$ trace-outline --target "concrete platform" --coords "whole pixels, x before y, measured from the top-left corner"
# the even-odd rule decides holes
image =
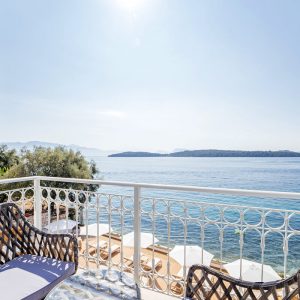
[[[141,299],[144,300],[179,300],[184,298],[176,297],[168,295],[158,292],[150,290],[145,288],[141,288]]]

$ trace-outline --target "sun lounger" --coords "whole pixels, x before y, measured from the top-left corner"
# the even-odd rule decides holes
[[[152,270],[152,258],[149,257],[149,256],[142,254],[141,257],[141,265],[143,269],[143,270],[148,271]],[[134,260],[133,256],[129,257],[131,258],[123,257],[124,263],[125,261],[125,266],[132,270],[133,266],[133,260]],[[160,258],[154,257],[154,270],[162,266],[162,262]]]
[[[117,245],[111,245],[110,249],[107,242],[105,242],[103,243],[99,243],[99,252],[100,256],[103,260],[107,260],[110,254],[112,256],[120,252],[120,247]],[[88,245],[90,246],[88,250],[89,255],[93,257],[94,258],[96,258],[98,254],[97,247],[96,245]],[[100,241],[102,242],[104,241]]]
[[[124,256],[123,258],[122,265],[123,263],[123,267],[125,272],[130,272],[128,273],[132,272],[133,268],[133,259],[132,255],[130,258]]]
[[[145,256],[146,259],[141,259],[141,265],[144,270],[148,271],[152,270],[156,270],[158,268],[162,266],[162,262],[160,258],[154,257],[153,259],[149,257]],[[154,259],[154,263],[153,261]]]
[[[98,248],[100,256],[103,260],[107,260],[110,254],[112,256],[120,252],[120,247],[117,245],[111,245],[110,249],[107,241],[100,240],[97,242],[98,241],[89,242],[88,245],[88,254],[94,258],[96,258],[98,253]]]
[[[184,287],[183,288],[184,284],[184,281],[180,281],[180,282],[173,281],[172,283],[171,281],[170,288],[173,294],[180,296],[183,295]]]
[[[90,255],[94,255],[97,251],[98,245],[100,250],[105,249],[108,245],[108,243],[106,241],[100,240],[98,244],[97,241],[89,242],[88,245],[88,251]]]
[[[80,240],[81,238],[81,251],[85,253],[87,248],[89,253],[90,251],[91,253],[91,255],[96,251],[97,247],[97,240],[92,240],[92,241],[89,239],[82,239],[82,237],[78,237]],[[99,247],[101,248],[106,247],[107,243],[106,241],[100,240],[99,241]]]
[[[109,249],[109,247],[101,248],[100,250],[100,254],[101,258],[105,260],[108,259],[109,255],[114,256],[112,255],[116,255],[115,254],[120,252],[120,246],[116,245],[112,245]]]

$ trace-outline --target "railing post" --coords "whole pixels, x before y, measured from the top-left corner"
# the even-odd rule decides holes
[[[42,208],[41,197],[40,180],[39,178],[35,178],[34,181],[34,226],[41,230],[42,227]]]
[[[141,214],[140,216],[141,211],[140,207],[141,205],[140,200],[141,202],[141,188],[139,187],[134,187],[134,278],[136,283],[139,284],[140,278],[139,274],[140,272],[140,247],[141,227]]]

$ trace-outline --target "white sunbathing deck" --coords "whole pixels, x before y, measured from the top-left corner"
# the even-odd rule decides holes
[[[158,292],[150,290],[145,288],[142,288],[140,289],[141,293],[141,299],[144,300],[179,300],[184,298],[176,297],[168,295]]]

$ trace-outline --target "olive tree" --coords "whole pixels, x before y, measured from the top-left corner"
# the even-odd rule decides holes
[[[0,176],[4,175],[5,172],[14,165],[18,163],[19,159],[19,158],[17,155],[15,150],[9,150],[7,146],[5,145],[0,145]]]
[[[8,178],[12,178],[32,176],[40,176],[63,177],[70,178],[93,179],[98,172],[94,161],[88,162],[82,154],[78,151],[69,150],[60,146],[59,147],[53,148],[36,147],[32,150],[22,149],[19,161],[8,169],[3,177]],[[97,185],[88,185],[71,183],[51,182],[42,182],[42,185],[64,188],[71,188],[85,190],[94,191],[98,188]]]
[[[69,178],[92,179],[98,174],[98,170],[94,161],[88,162],[84,156],[80,152],[67,149],[61,146],[51,149],[53,148],[36,147],[32,150],[23,149],[17,163],[13,164],[5,173],[1,178],[14,178],[32,176],[39,176],[62,177]],[[41,181],[41,186],[87,191],[96,191],[99,186],[95,184],[90,184],[70,183],[50,181]],[[11,184],[0,187],[1,191],[15,188],[26,187],[33,183],[28,183],[23,183]],[[74,201],[75,197],[75,194],[69,193],[68,197]],[[84,194],[79,194],[82,199],[78,199],[82,202],[86,200]],[[54,214],[54,207],[51,207],[51,210]],[[70,210],[70,211],[72,215],[72,210]]]

